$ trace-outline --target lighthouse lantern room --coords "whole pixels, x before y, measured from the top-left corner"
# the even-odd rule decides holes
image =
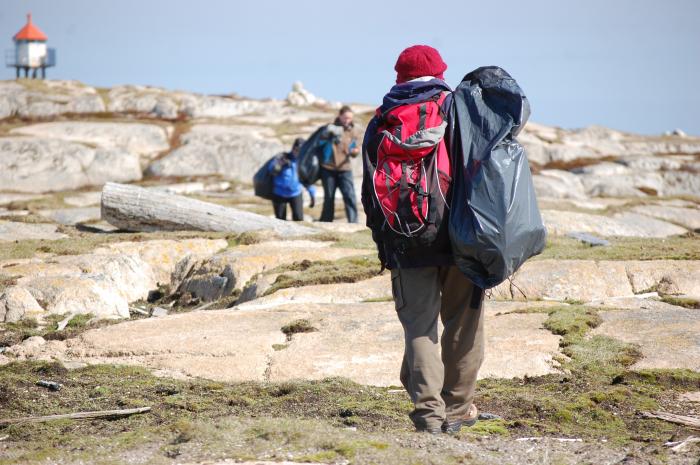
[[[40,71],[42,80],[45,76],[45,69],[56,65],[56,56],[55,49],[51,48],[47,48],[47,36],[37,27],[32,22],[31,13],[27,15],[27,23],[13,38],[15,45],[14,50],[6,50],[6,66],[16,68],[16,77],[20,79],[21,71],[24,70],[24,77],[29,78],[31,70],[31,78],[37,78],[38,71]]]

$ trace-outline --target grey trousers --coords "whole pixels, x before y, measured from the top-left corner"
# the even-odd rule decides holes
[[[409,415],[417,428],[439,428],[445,420],[452,421],[466,416],[472,403],[475,391],[477,374],[484,357],[483,308],[483,291],[471,283],[455,266],[397,269],[391,270],[392,290],[397,313],[405,333],[405,348],[400,377],[403,385],[412,399],[415,408]],[[444,328],[440,341],[442,354],[438,345],[437,316],[441,318]]]

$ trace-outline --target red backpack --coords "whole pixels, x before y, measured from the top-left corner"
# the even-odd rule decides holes
[[[444,92],[429,101],[396,106],[384,113],[377,109],[378,131],[369,145],[369,164],[374,211],[370,218],[370,227],[384,242],[400,249],[429,245],[435,240],[441,223],[449,209],[448,200],[448,190],[451,184],[452,170],[444,138],[447,122],[441,107],[446,97]]]

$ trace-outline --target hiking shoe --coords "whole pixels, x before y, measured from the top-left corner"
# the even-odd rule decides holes
[[[423,433],[428,433],[434,435],[436,435],[442,433],[442,427],[438,426],[434,427],[420,427],[416,426],[416,432]]]
[[[446,433],[451,434],[459,432],[462,426],[472,427],[476,423],[479,416],[476,406],[472,404],[469,409],[466,416],[458,419],[452,420],[445,420],[442,426],[442,432]]]

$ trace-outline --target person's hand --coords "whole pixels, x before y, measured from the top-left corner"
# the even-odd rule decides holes
[[[356,148],[351,149],[349,153],[350,153],[351,156],[357,156],[359,154],[360,150],[358,147],[354,147]]]

